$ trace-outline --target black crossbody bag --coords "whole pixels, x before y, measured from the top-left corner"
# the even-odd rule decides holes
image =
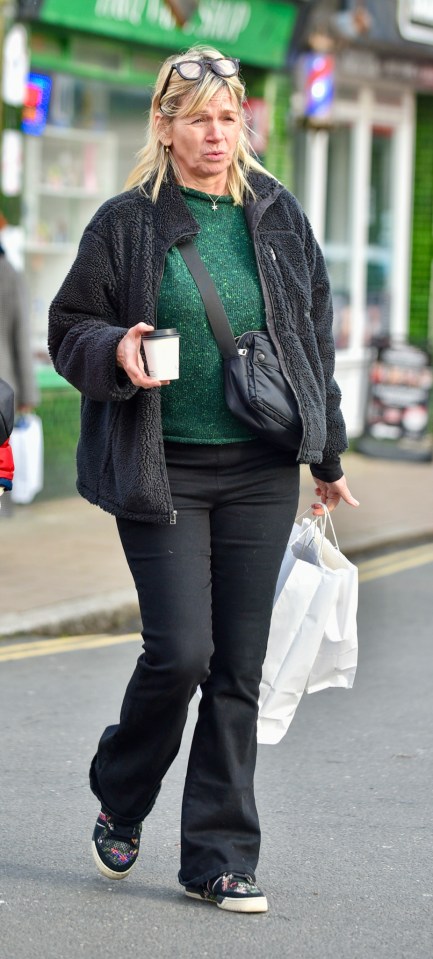
[[[275,348],[267,331],[247,331],[235,339],[222,303],[212,279],[207,270],[193,241],[188,241],[177,246],[201,294],[211,328],[223,358],[225,398],[230,411],[261,438],[292,452],[298,452],[303,437],[303,427],[295,395],[282,371]]]

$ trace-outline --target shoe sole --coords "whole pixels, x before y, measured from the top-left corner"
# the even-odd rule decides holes
[[[99,856],[94,839],[92,841],[92,852],[95,863],[100,873],[107,878],[117,880],[121,880],[127,877],[136,864],[135,860],[128,869],[122,872],[116,872],[105,865]]]
[[[251,913],[264,913],[268,911],[268,904],[265,896],[242,900],[224,899],[220,902],[216,900],[204,898],[200,894],[191,891],[185,890],[186,896],[214,905],[225,911]]]

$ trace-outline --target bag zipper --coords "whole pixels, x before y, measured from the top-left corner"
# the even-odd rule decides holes
[[[237,347],[237,351],[240,356],[244,356],[248,355],[248,349],[244,348],[239,348]],[[241,337],[245,335],[245,333],[242,333],[235,337],[236,345],[237,346],[238,342]],[[248,333],[262,333],[267,331],[261,330],[249,330]]]

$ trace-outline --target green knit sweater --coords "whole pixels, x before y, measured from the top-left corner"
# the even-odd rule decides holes
[[[199,291],[176,247],[167,253],[158,304],[157,327],[176,327],[180,334],[180,379],[161,389],[163,431],[165,440],[188,443],[215,444],[237,442],[254,438],[254,434],[232,415],[225,402],[222,359],[208,321]],[[188,207],[200,226],[200,232],[195,240],[199,252],[217,288],[235,336],[250,329],[266,329],[265,310],[253,245],[247,227],[242,207],[234,205],[231,196],[221,196],[214,212],[208,194],[184,187],[182,191]]]

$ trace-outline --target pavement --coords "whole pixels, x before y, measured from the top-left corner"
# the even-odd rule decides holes
[[[0,538],[2,562],[0,638],[34,635],[58,636],[64,633],[100,632],[120,626],[138,615],[136,593],[118,537],[114,518],[77,496],[38,502],[25,506],[15,506],[12,516],[0,513]],[[343,466],[351,492],[361,502],[357,510],[341,503],[333,516],[339,546],[344,553],[356,561],[366,553],[386,547],[398,547],[424,539],[433,539],[433,463],[383,460],[351,452],[344,455]],[[316,499],[309,468],[301,467],[300,513]]]

